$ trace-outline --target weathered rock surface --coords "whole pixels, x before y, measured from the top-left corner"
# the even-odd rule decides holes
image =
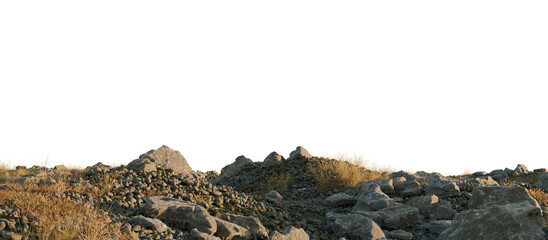
[[[150,197],[146,199],[145,211],[149,217],[160,219],[169,226],[175,227],[189,231],[194,228],[195,228],[201,232],[211,235],[217,231],[217,224],[216,219],[209,214],[203,207],[197,204],[166,197],[158,196],[154,197]]]
[[[385,235],[378,224],[368,217],[357,214],[346,214],[343,218],[337,219],[334,223],[333,229],[338,236],[344,237],[350,240],[372,240],[381,239],[385,237]]]
[[[280,155],[275,151],[271,153],[264,159],[263,164],[266,167],[274,166],[279,164],[283,162],[284,160],[283,156]]]
[[[309,235],[301,228],[297,228],[290,226],[283,231],[283,233],[277,232],[279,231],[274,231],[268,239],[269,240],[309,240]]]
[[[232,214],[222,214],[220,218],[229,222],[231,222],[243,227],[248,230],[250,238],[253,239],[258,239],[267,238],[269,233],[269,232],[261,223],[256,217],[236,215]]]
[[[399,229],[408,227],[412,227],[421,223],[421,216],[419,211],[416,207],[402,206],[392,206],[394,207],[389,207],[381,210],[380,212],[383,218],[383,225],[390,229]]]
[[[139,225],[144,228],[154,230],[160,232],[164,232],[166,231],[170,228],[160,220],[146,217],[139,215],[140,216],[135,216],[131,218],[131,222],[135,225]]]
[[[421,215],[425,216],[429,216],[432,212],[433,209],[435,205],[439,200],[437,196],[435,195],[432,195],[428,196],[420,196],[414,197],[408,200],[405,204],[405,205],[413,207],[416,207],[419,211]]]
[[[472,193],[472,197],[469,202],[469,208],[479,208],[486,207],[492,205],[501,205],[513,203],[519,203],[525,201],[534,206],[538,206],[536,200],[531,197],[524,188],[518,186],[506,187],[495,187],[481,186],[474,189]]]
[[[299,158],[312,158],[312,156],[304,147],[300,146],[298,146],[295,150],[291,152],[289,157],[288,160],[293,160]]]
[[[223,239],[229,240],[234,239],[248,239],[250,234],[249,234],[248,230],[243,227],[233,223],[220,219],[216,218],[218,219],[215,219],[217,224],[217,230],[214,235]]]
[[[355,205],[357,201],[357,198],[348,194],[344,193],[336,193],[338,194],[334,194],[329,197],[325,199],[326,204],[333,207],[350,207]]]
[[[191,236],[198,240],[221,240],[221,238],[214,236],[201,232],[195,228],[190,231],[190,236]]]
[[[222,168],[221,173],[216,180],[220,181],[226,178],[229,178],[234,176],[238,174],[245,166],[254,164],[252,160],[242,155],[238,157],[237,157],[235,161],[235,162]]]
[[[548,192],[548,173],[545,173],[539,176],[539,182],[541,186],[541,187],[544,191]]]
[[[378,185],[374,183],[370,183],[362,186],[361,192],[358,197],[357,202],[353,208],[354,211],[375,211],[380,210],[387,207],[397,205],[389,196],[382,192],[382,191]]]
[[[438,240],[462,240],[466,239],[483,240],[501,239],[532,240],[545,240],[545,235],[542,229],[542,223],[540,220],[540,209],[526,201],[519,203],[515,203],[503,205],[491,205],[486,208],[467,210],[457,214],[453,220],[453,224],[438,236]]]
[[[441,179],[435,179],[437,180],[432,180],[425,189],[426,196],[427,195],[435,195],[443,197],[452,197],[457,196],[461,194],[460,189],[455,182],[447,180]]]
[[[147,172],[156,171],[157,168],[167,169],[171,169],[175,173],[184,175],[189,173],[192,170],[186,160],[179,151],[174,150],[164,145],[156,150],[152,150],[142,155],[137,159],[133,161],[128,164],[128,168],[141,171]]]

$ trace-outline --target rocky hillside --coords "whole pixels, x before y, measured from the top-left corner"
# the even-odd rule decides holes
[[[22,167],[0,170],[0,239],[300,239],[419,239],[423,240],[504,239],[548,240],[548,174],[546,169],[529,170],[522,164],[515,168],[455,176],[443,176],[438,173],[377,172],[343,161],[313,156],[300,146],[286,158],[274,152],[270,154],[261,162],[254,162],[242,155],[231,164],[224,167],[220,173],[193,171],[182,154],[165,146],[158,149],[149,151],[127,165],[112,167],[98,163],[85,169],[69,169],[61,165],[51,169],[35,166],[31,168]]]

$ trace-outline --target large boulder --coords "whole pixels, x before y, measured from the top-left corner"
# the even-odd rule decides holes
[[[189,231],[195,228],[199,231],[211,235],[217,231],[217,220],[209,214],[206,209],[199,205],[191,202],[182,201],[168,197],[156,196],[154,197],[150,197],[145,200],[145,205],[144,209],[149,217],[160,219],[169,226],[178,228],[187,231]]]
[[[128,168],[136,170],[143,171],[147,172],[154,171],[159,168],[164,169],[171,169],[175,173],[185,175],[192,171],[191,167],[189,165],[186,160],[179,151],[174,150],[164,145],[159,148],[160,149],[150,151],[146,153],[141,155],[138,159],[134,160],[128,164]]]
[[[504,180],[509,178],[509,174],[505,171],[500,169],[498,169],[490,172],[489,174],[495,181],[499,181]]]
[[[454,216],[453,223],[439,235],[438,240],[462,240],[466,239],[483,240],[503,239],[522,240],[545,240],[545,235],[542,229],[542,223],[540,219],[540,208],[531,204],[527,201],[503,205],[490,205],[489,207],[481,209],[473,209],[461,212]]]
[[[260,239],[267,238],[269,233],[269,232],[261,223],[258,218],[250,216],[245,216],[230,214],[225,213],[220,216],[220,218],[226,221],[234,223],[247,229],[252,240],[253,239]]]
[[[405,205],[413,207],[415,207],[419,210],[420,214],[424,216],[428,216],[431,214],[435,204],[439,202],[439,198],[435,195],[432,195],[428,196],[419,196],[411,198],[405,203]]]
[[[217,228],[217,230],[214,235],[221,238],[222,239],[226,240],[237,239],[248,239],[250,234],[249,234],[248,230],[243,227],[233,223],[220,219],[216,218]]]
[[[325,201],[328,206],[335,207],[350,207],[356,204],[357,200],[358,199],[354,196],[344,193],[338,193],[330,196],[325,199]]]
[[[528,168],[523,164],[518,164],[516,168],[514,169],[513,174],[515,176],[525,175],[529,173]]]
[[[264,159],[263,164],[263,166],[268,167],[277,165],[283,162],[284,160],[283,156],[280,155],[275,151],[271,153]]]
[[[299,158],[310,158],[314,157],[304,148],[305,147],[299,146],[295,150],[291,152],[289,157],[288,160],[293,160]]]
[[[548,192],[548,173],[545,173],[539,176],[539,183],[543,190],[547,192]]]
[[[383,225],[390,229],[399,229],[408,227],[412,227],[421,223],[421,216],[418,208],[409,206],[393,206],[381,210],[380,212],[383,219]]]
[[[221,181],[221,180],[235,176],[242,171],[243,168],[254,163],[253,162],[252,160],[242,155],[238,157],[237,157],[233,163],[226,166],[221,169],[221,174],[217,177],[217,181]]]
[[[309,240],[309,237],[307,233],[301,228],[297,228],[290,226],[283,231],[283,233],[277,232],[279,231],[274,231],[268,239],[269,240]]]
[[[132,221],[133,225],[138,225],[146,229],[149,229],[154,230],[160,232],[164,232],[166,231],[170,228],[160,220],[146,217],[139,215],[140,216],[135,216],[131,218],[131,223]]]
[[[380,186],[374,183],[368,183],[370,184],[362,185],[361,192],[358,197],[357,202],[352,209],[356,212],[363,211],[375,211],[391,206],[397,205],[394,200],[389,197],[389,196],[382,192]]]
[[[348,214],[343,217],[339,219],[335,220],[333,227],[334,232],[338,235],[346,238],[350,240],[372,240],[381,239],[385,237],[385,235],[378,224],[368,217],[357,214]]]
[[[525,189],[516,185],[511,187],[498,187],[480,186],[475,188],[472,193],[472,196],[469,202],[469,208],[479,208],[486,207],[490,205],[501,205],[513,203],[519,203],[525,201],[532,205],[538,205],[535,199],[531,197]]]
[[[451,197],[458,196],[461,194],[460,189],[456,183],[452,181],[441,179],[434,179],[436,180],[432,180],[424,190],[425,190],[426,195],[436,195],[442,197]]]

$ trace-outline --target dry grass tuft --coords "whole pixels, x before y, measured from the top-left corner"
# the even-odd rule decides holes
[[[271,176],[266,180],[265,189],[264,187],[265,193],[271,191],[271,190],[275,190],[279,192],[283,192],[287,190],[289,185],[289,183],[293,178],[294,177],[290,174],[282,174],[278,176]]]
[[[77,204],[69,200],[61,198],[57,195],[67,190],[63,184],[57,184],[46,186],[40,186],[33,184],[8,184],[0,190],[0,202],[8,205],[13,209],[18,209],[21,215],[26,217],[30,220],[35,222],[29,232],[24,234],[29,239],[125,239],[129,238],[121,232],[119,224],[112,224],[111,220],[103,213],[88,204]]]
[[[316,165],[311,166],[309,170],[316,180],[320,189],[328,191],[336,188],[355,187],[364,182],[383,178],[381,172],[368,169],[364,167],[364,163],[360,157],[349,157],[346,155],[340,155],[337,159],[331,160],[323,161]]]
[[[547,193],[540,189],[534,188],[535,189],[530,189],[528,190],[529,194],[541,204],[548,206],[548,193]]]

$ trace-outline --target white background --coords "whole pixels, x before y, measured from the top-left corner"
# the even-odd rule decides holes
[[[182,152],[194,170],[219,170],[242,154],[258,162],[273,150],[285,156],[301,144],[314,155],[357,154],[372,163],[397,169],[434,171],[449,174],[509,167],[524,163],[531,169],[548,166],[548,4],[544,1],[196,1],[71,1],[0,1],[0,160],[11,165],[58,164],[85,167],[100,161],[109,164],[126,164],[141,154],[164,144]]]

